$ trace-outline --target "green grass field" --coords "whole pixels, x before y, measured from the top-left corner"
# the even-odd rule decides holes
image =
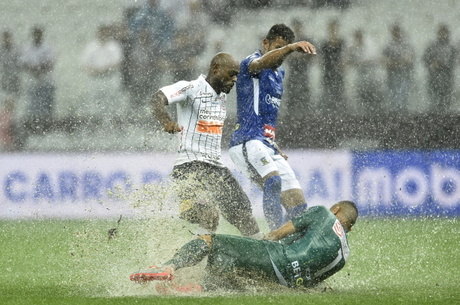
[[[59,304],[252,304],[460,304],[460,221],[456,219],[370,219],[362,218],[349,236],[351,256],[347,266],[331,278],[320,288],[300,293],[287,289],[256,289],[240,294],[209,294],[201,296],[158,296],[151,285],[135,285],[128,280],[129,273],[152,263],[164,261],[180,245],[191,238],[186,226],[173,220],[163,223],[145,220],[121,220],[115,238],[109,239],[107,231],[117,225],[116,220],[78,220],[0,221],[0,304],[52,305]],[[183,272],[183,276],[192,279],[200,277],[199,266]],[[225,224],[221,232],[235,232]]]

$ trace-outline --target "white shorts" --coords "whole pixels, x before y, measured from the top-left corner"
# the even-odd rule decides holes
[[[229,153],[230,157],[239,170],[240,170],[251,179],[259,178],[259,179],[274,171],[278,171],[280,175],[282,183],[282,191],[293,189],[301,189],[300,184],[297,179],[294,172],[287,161],[280,155],[275,153],[273,149],[265,145],[260,140],[251,140],[245,143],[229,148]]]

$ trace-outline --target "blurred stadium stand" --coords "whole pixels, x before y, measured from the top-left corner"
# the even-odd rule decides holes
[[[416,49],[417,62],[415,72],[415,83],[409,105],[410,115],[398,116],[385,111],[372,116],[367,116],[358,112],[352,98],[354,91],[351,72],[346,79],[349,111],[338,117],[306,113],[304,121],[293,124],[282,114],[278,137],[282,147],[312,149],[323,148],[379,149],[438,148],[460,148],[460,89],[456,93],[456,100],[449,115],[427,114],[429,103],[425,94],[426,72],[420,58],[428,43],[434,39],[437,26],[440,22],[449,24],[452,34],[452,42],[458,44],[460,40],[460,1],[448,0],[437,1],[359,0],[352,1],[351,7],[343,11],[332,8],[311,9],[313,1],[263,1],[264,9],[256,9],[258,1],[251,1],[251,9],[236,8],[231,27],[210,24],[207,48],[200,59],[201,71],[205,72],[207,63],[216,50],[216,45],[240,59],[251,53],[260,46],[261,40],[273,23],[290,23],[294,17],[303,21],[305,34],[319,42],[326,37],[326,23],[335,17],[340,21],[341,35],[349,44],[354,30],[362,27],[380,49],[390,38],[388,27],[397,20],[408,33],[409,39]],[[175,150],[176,139],[157,130],[148,108],[138,109],[142,115],[140,120],[132,120],[127,116],[129,105],[127,96],[122,94],[110,106],[109,111],[93,106],[88,97],[94,85],[80,67],[81,54],[86,43],[92,39],[99,24],[121,22],[123,9],[134,2],[127,0],[105,1],[83,0],[72,0],[61,2],[54,0],[35,2],[17,0],[0,3],[0,28],[10,28],[15,36],[16,43],[22,44],[29,40],[29,29],[37,23],[46,27],[47,41],[57,49],[57,65],[55,71],[57,86],[55,121],[50,122],[48,131],[36,130],[31,122],[22,129],[22,149],[26,151],[84,151]],[[233,91],[229,96],[229,118],[224,138],[224,146],[234,125],[235,96]],[[312,71],[312,92],[316,105],[321,90],[319,66],[315,65]],[[23,95],[15,115],[17,124],[22,126],[26,102]],[[456,70],[456,88],[460,87],[460,69]],[[171,77],[164,76],[163,85],[171,83]],[[378,72],[384,78],[384,70]]]

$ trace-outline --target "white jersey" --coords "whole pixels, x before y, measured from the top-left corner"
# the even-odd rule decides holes
[[[197,160],[220,166],[224,166],[221,160],[221,141],[224,122],[226,115],[226,94],[222,93],[218,95],[206,80],[204,75],[200,75],[196,80],[190,81],[180,81],[172,85],[163,87],[160,89],[166,96],[169,104],[177,103],[177,107],[178,123],[183,129],[181,133],[181,141],[179,151],[179,155],[176,160],[175,165]]]

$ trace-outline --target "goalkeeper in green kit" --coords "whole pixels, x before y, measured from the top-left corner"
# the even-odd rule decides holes
[[[131,274],[130,279],[137,282],[145,282],[155,280],[169,281],[173,279],[175,270],[196,265],[208,256],[206,269],[210,278],[224,278],[235,274],[277,283],[285,286],[294,288],[299,286],[311,287],[327,278],[343,268],[349,255],[349,249],[346,235],[355,223],[358,216],[358,211],[355,204],[350,201],[340,201],[328,209],[323,206],[315,206],[308,209],[279,228],[267,234],[264,240],[257,240],[252,238],[218,234],[202,235],[186,244],[176,252],[174,256],[161,267],[153,266],[146,270]],[[214,286],[218,285],[219,281],[211,280]],[[210,287],[204,286],[205,290],[219,287]],[[221,283],[228,283],[224,279]]]

